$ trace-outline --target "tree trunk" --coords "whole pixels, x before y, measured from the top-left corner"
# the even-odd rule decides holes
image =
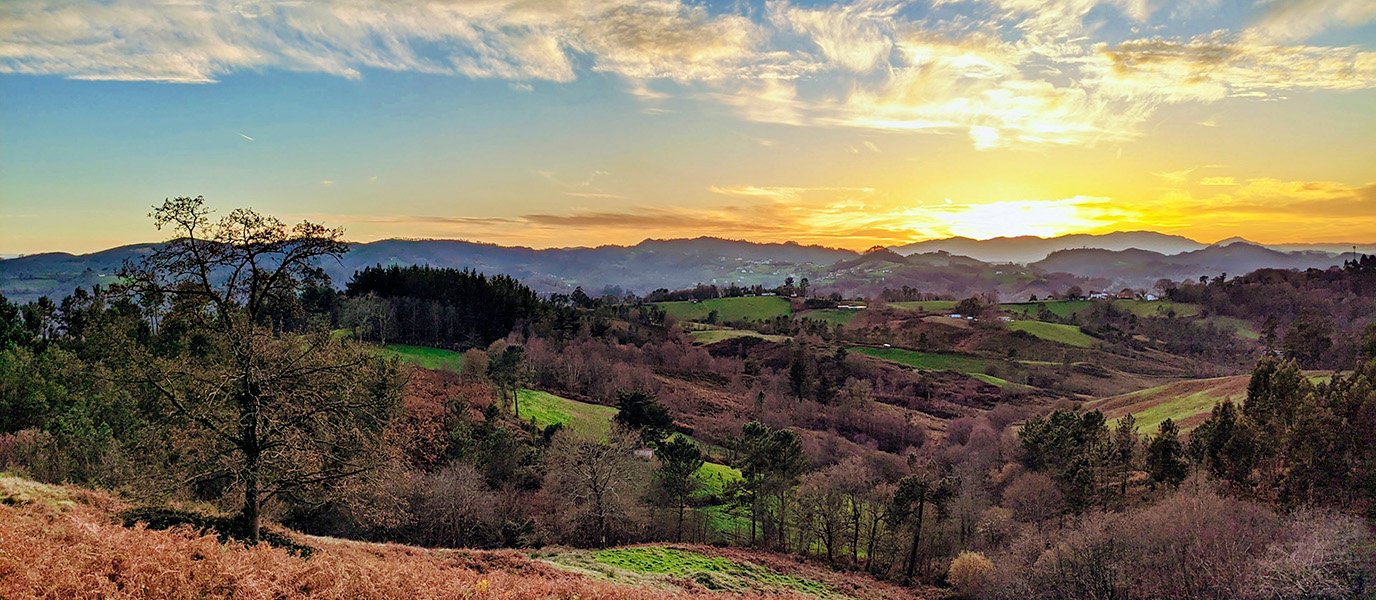
[[[785,492],[780,492],[779,496],[778,531],[778,539],[780,547],[786,552],[787,550],[786,523],[786,517]]]
[[[861,522],[863,515],[864,504],[856,503],[852,498],[852,538],[851,542],[852,554],[852,564],[858,564],[858,543],[860,535]],[[859,509],[855,510],[858,505]]]
[[[925,497],[919,497],[917,514],[914,529],[913,539],[909,554],[906,572],[906,578],[907,582],[911,583],[915,572],[915,567],[923,522],[925,503]]]
[[[759,510],[758,492],[753,492],[752,495],[751,520],[751,534],[750,536],[751,546],[755,545],[757,539],[756,528],[757,518]]]
[[[865,563],[865,568],[866,572],[872,572],[872,567],[874,559],[874,551],[880,518],[878,513],[873,513],[873,517],[870,524],[869,539],[867,546],[867,555]]]
[[[241,433],[240,448],[244,455],[245,463],[245,495],[242,516],[250,542],[256,544],[260,537],[261,512],[260,508],[261,495],[259,485],[261,446],[258,437],[258,407],[256,398],[250,393],[244,393],[240,398],[240,429]]]
[[[675,541],[677,542],[681,542],[682,534],[684,511],[684,502],[681,497],[678,506],[678,514]]]
[[[246,479],[245,492],[245,502],[243,510],[243,516],[250,542],[255,544],[259,541],[261,520],[260,507],[260,496],[256,471],[256,461],[250,460],[248,466],[250,471]]]

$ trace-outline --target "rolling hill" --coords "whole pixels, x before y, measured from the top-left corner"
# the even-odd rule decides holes
[[[809,277],[817,293],[839,292],[847,296],[871,296],[887,288],[915,287],[927,292],[963,297],[992,293],[1007,301],[1060,292],[1075,284],[1087,289],[1150,288],[1159,278],[1186,279],[1229,273],[1240,274],[1260,268],[1322,268],[1341,263],[1342,255],[1320,251],[1286,252],[1240,241],[1208,246],[1179,237],[1145,232],[1123,232],[1097,236],[1073,235],[1056,238],[999,238],[981,241],[953,238],[865,252],[788,243],[758,243],[711,238],[648,240],[632,246],[538,249],[452,240],[390,240],[349,244],[350,251],[341,259],[320,265],[339,287],[357,270],[370,265],[422,265],[472,269],[490,274],[509,274],[541,293],[568,292],[579,286],[591,295],[634,293],[644,295],[656,289],[682,289],[701,284],[775,287],[787,277]],[[45,295],[58,300],[78,287],[113,284],[122,263],[146,254],[153,244],[136,244],[83,255],[47,253],[0,260],[0,293],[21,304]]]
[[[1239,275],[1263,268],[1295,269],[1326,268],[1343,263],[1343,256],[1322,252],[1282,252],[1246,242],[1233,242],[1225,245],[1213,245],[1201,249],[1170,255],[1146,250],[1132,249],[1117,251],[1101,249],[1082,249],[1057,251],[1030,266],[1050,272],[1068,272],[1087,277],[1109,280],[1107,289],[1114,290],[1124,287],[1150,289],[1158,279],[1167,278],[1176,281],[1217,276],[1225,273]]]
[[[907,254],[941,251],[968,256],[982,261],[1026,264],[1038,261],[1057,251],[1080,248],[1096,248],[1110,250],[1142,249],[1167,254],[1172,254],[1200,249],[1207,245],[1183,237],[1146,231],[1116,232],[1101,235],[1085,234],[1074,234],[1048,238],[1032,236],[1002,237],[981,240],[959,237],[919,242],[892,248],[896,253]]]

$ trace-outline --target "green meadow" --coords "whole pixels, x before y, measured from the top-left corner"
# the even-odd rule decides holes
[[[1095,338],[1084,333],[1076,326],[1063,324],[1029,320],[1013,321],[1006,324],[1009,330],[1025,332],[1037,337],[1051,341],[1082,348],[1089,347],[1095,342]]]
[[[680,320],[705,321],[713,310],[718,312],[717,322],[738,321],[742,320],[761,321],[791,314],[790,304],[787,299],[775,296],[758,297],[718,298],[694,303],[689,301],[655,303],[665,310],[667,314]]]

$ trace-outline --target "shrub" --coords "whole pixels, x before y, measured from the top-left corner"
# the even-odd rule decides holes
[[[955,589],[960,596],[967,598],[973,598],[979,593],[986,583],[994,567],[992,562],[983,555],[977,552],[963,551],[951,563],[947,577],[948,581]]]
[[[126,527],[132,527],[139,523],[144,524],[149,530],[162,530],[184,527],[201,534],[214,533],[221,543],[248,538],[248,524],[238,517],[208,515],[197,512],[167,507],[139,507],[127,511],[120,515]],[[311,546],[299,543],[282,533],[264,530],[260,532],[260,539],[273,547],[280,548],[304,558],[309,558],[314,550]]]

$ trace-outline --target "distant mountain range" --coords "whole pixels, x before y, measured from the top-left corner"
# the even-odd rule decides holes
[[[980,240],[961,238],[928,241],[865,253],[792,243],[756,243],[712,238],[648,240],[635,245],[540,250],[454,240],[390,240],[353,244],[342,260],[321,265],[341,287],[357,269],[372,265],[419,264],[510,274],[540,292],[568,291],[579,285],[594,296],[610,290],[644,294],[659,288],[680,289],[699,284],[777,286],[788,276],[810,278],[816,290],[865,295],[905,285],[930,292],[961,296],[987,292],[1010,300],[1060,291],[1072,284],[1107,289],[1150,288],[1157,279],[1182,280],[1225,273],[1239,275],[1260,268],[1324,268],[1341,263],[1350,244],[1263,246],[1235,239],[1209,246],[1183,237],[1149,232],[1120,232],[1101,235],[1071,235],[1054,238],[1021,237]],[[44,295],[60,299],[77,287],[112,284],[123,261],[145,255],[154,245],[136,244],[84,255],[50,253],[0,260],[0,294],[22,303]],[[1369,244],[1358,249],[1373,252]]]
[[[1317,251],[1285,252],[1242,241],[1212,245],[1196,250],[1170,255],[1148,250],[1134,249],[1119,250],[1091,249],[1060,250],[1028,266],[1050,272],[1068,272],[1087,277],[1109,279],[1109,289],[1134,288],[1151,288],[1155,281],[1164,278],[1176,281],[1221,275],[1242,275],[1261,268],[1297,269],[1324,268],[1343,262],[1344,255]]]
[[[1173,254],[1202,249],[1208,245],[1184,237],[1145,231],[1134,231],[1103,234],[1074,234],[1050,238],[1032,236],[1002,237],[980,240],[961,237],[925,241],[892,248],[895,252],[904,255],[923,252],[944,251],[971,257],[982,261],[1026,264],[1042,260],[1054,252],[1072,249],[1089,248],[1118,251],[1132,249],[1148,250],[1164,254]]]

